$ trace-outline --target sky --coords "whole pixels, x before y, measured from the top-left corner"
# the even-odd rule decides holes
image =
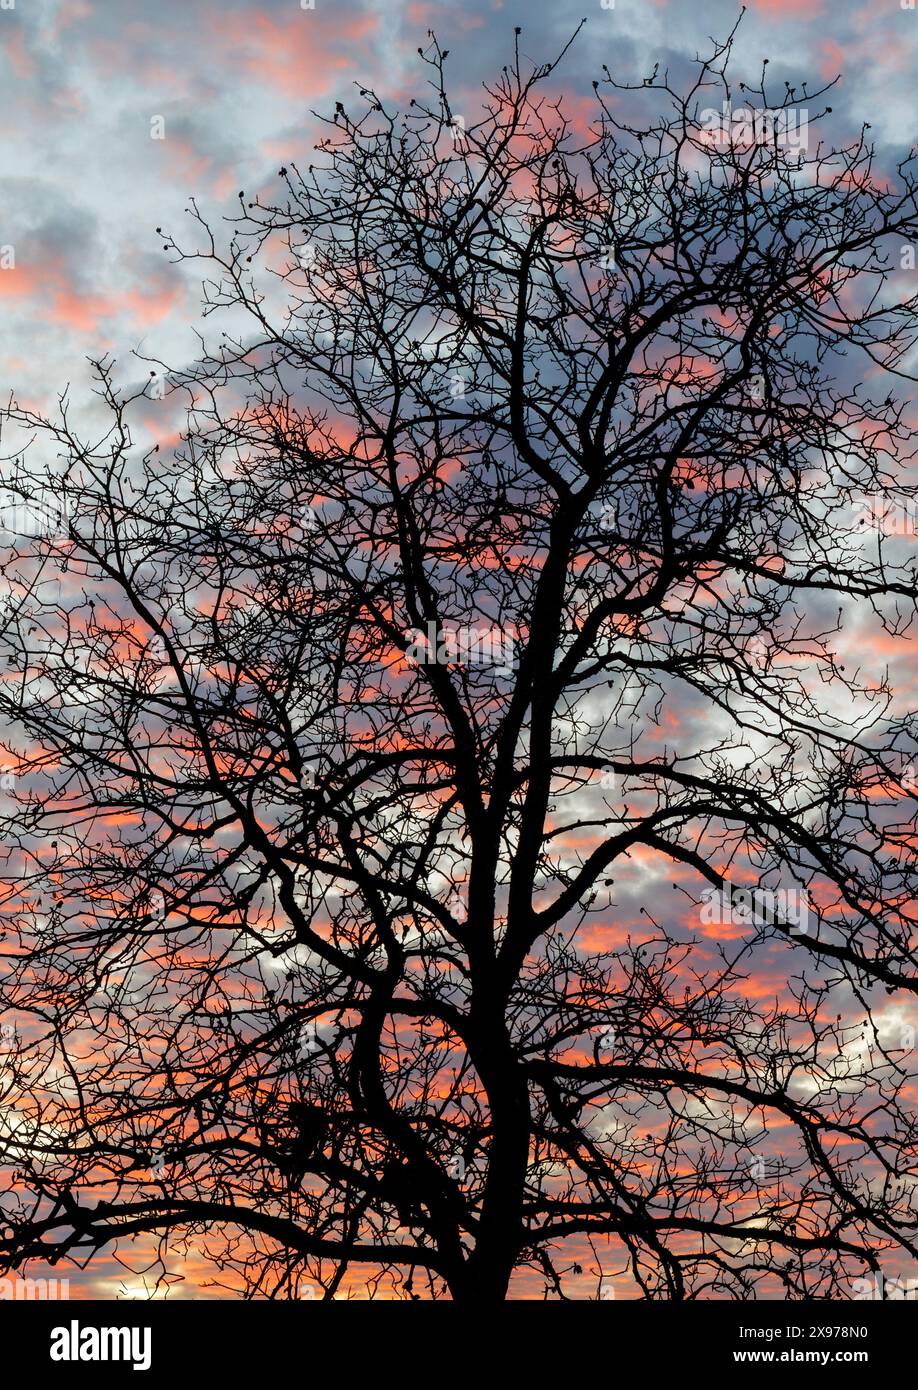
[[[557,0],[539,5],[508,0],[314,0],[312,9],[295,0],[157,0],[6,0],[0,10],[0,71],[4,96],[0,148],[0,387],[30,402],[44,401],[69,383],[76,404],[88,387],[87,357],[111,352],[129,372],[133,348],[173,361],[191,348],[200,287],[191,268],[171,266],[155,229],[160,226],[180,235],[189,196],[213,219],[234,211],[237,191],[269,191],[283,162],[302,156],[315,139],[316,111],[327,111],[358,82],[393,97],[412,95],[425,81],[416,50],[432,28],[449,52],[450,81],[472,106],[479,83],[510,54],[515,24],[523,26],[522,50],[538,61],[554,55],[585,16],[586,29],[559,69],[558,81],[583,101],[602,62],[624,78],[641,77],[657,61],[676,70],[732,27],[739,9],[727,0],[616,0],[610,9],[597,0]],[[914,83],[918,14],[894,0],[751,0],[736,43],[737,68],[754,76],[767,56],[776,85],[843,76],[832,102],[836,127],[851,132],[868,120],[880,150],[904,146],[915,137]]]
[[[0,6],[0,182],[0,393],[44,406],[67,387],[77,406],[89,399],[88,359],[112,353],[128,376],[148,374],[130,358],[133,351],[175,363],[193,351],[200,290],[194,265],[171,265],[156,227],[180,236],[190,196],[210,221],[236,212],[238,191],[270,193],[282,164],[306,159],[318,131],[316,115],[346,98],[356,82],[405,103],[427,80],[416,53],[432,28],[449,56],[455,110],[474,110],[479,86],[512,52],[514,25],[522,26],[521,50],[539,62],[555,56],[584,16],[588,24],[556,74],[573,104],[586,99],[603,63],[624,80],[638,80],[657,63],[678,71],[732,28],[740,10],[728,0],[617,0],[609,9],[598,0],[428,0],[318,0],[308,9],[297,0],[146,0],[8,0]],[[890,164],[918,135],[914,96],[918,43],[918,11],[889,0],[751,0],[737,38],[735,74],[756,77],[766,56],[776,88],[841,78],[831,100],[833,135],[853,135],[869,121],[882,164]],[[132,1280],[108,1258],[98,1265],[93,1291],[109,1297],[130,1290]],[[767,999],[780,969],[762,969],[755,986]]]

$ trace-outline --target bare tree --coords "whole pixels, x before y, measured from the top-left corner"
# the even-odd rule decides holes
[[[94,364],[104,423],[91,438],[64,396],[51,419],[12,402],[5,415],[9,493],[20,516],[52,499],[61,520],[8,535],[0,704],[7,727],[2,1019],[11,1026],[2,1072],[4,1160],[17,1179],[4,1200],[3,1266],[154,1247],[157,1278],[173,1279],[185,1249],[205,1250],[233,1289],[279,1297],[348,1290],[493,1302],[529,1269],[549,1296],[599,1296],[614,1283],[640,1297],[852,1296],[850,1280],[915,1247],[915,1141],[907,1008],[915,993],[913,724],[880,671],[855,669],[838,654],[856,615],[902,637],[915,615],[913,549],[876,519],[912,505],[908,364],[918,299],[902,293],[893,258],[918,235],[912,159],[878,172],[867,133],[839,150],[821,141],[825,94],[746,88],[736,111],[726,42],[682,84],[656,72],[632,90],[602,71],[590,128],[573,127],[556,92],[557,63],[533,67],[516,52],[473,114],[450,107],[441,48],[430,38],[428,95],[400,114],[367,89],[329,119],[311,165],[281,169],[276,197],[245,199],[220,233],[192,206],[191,242],[163,232],[167,255],[203,266],[206,320],[196,361],[125,388],[106,359]],[[146,431],[179,413],[181,438],[160,449]]]

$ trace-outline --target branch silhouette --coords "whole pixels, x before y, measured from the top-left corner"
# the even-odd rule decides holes
[[[646,1298],[850,1296],[850,1279],[897,1251],[915,1255],[913,1046],[883,1008],[916,994],[914,715],[901,711],[884,674],[845,665],[838,647],[855,604],[893,640],[908,636],[917,595],[913,551],[864,515],[913,505],[908,388],[918,302],[891,259],[918,235],[913,158],[879,172],[866,134],[837,150],[817,136],[827,92],[807,95],[808,142],[789,141],[792,94],[745,88],[745,131],[711,121],[732,108],[731,39],[716,45],[683,91],[655,71],[632,100],[606,71],[587,126],[567,116],[556,64],[515,54],[462,119],[435,38],[420,53],[430,84],[402,113],[366,88],[324,120],[312,164],[281,169],[274,197],[247,197],[216,231],[193,201],[188,241],[163,230],[166,255],[201,270],[206,328],[196,360],[123,388],[110,358],[94,362],[97,434],[78,422],[66,392],[52,416],[11,401],[2,416],[18,507],[52,493],[63,522],[12,538],[6,553],[0,698],[15,785],[4,805],[0,1014],[17,1025],[2,1068],[2,1160],[16,1172],[0,1243],[4,1268],[152,1241],[165,1278],[183,1252],[202,1249],[247,1296],[340,1292],[348,1275],[388,1295],[493,1302],[531,1271],[552,1296],[569,1297],[578,1271]]]

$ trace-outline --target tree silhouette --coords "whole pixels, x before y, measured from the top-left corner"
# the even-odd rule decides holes
[[[13,1025],[2,1069],[5,1269],[153,1242],[158,1278],[172,1280],[185,1250],[204,1250],[235,1291],[291,1298],[313,1290],[493,1302],[529,1278],[550,1297],[852,1296],[852,1279],[915,1247],[913,1050],[915,726],[880,671],[857,669],[839,653],[864,613],[893,639],[907,633],[917,596],[912,546],[876,522],[885,507],[911,507],[908,366],[918,301],[894,261],[918,233],[912,160],[878,171],[867,133],[838,150],[822,140],[826,94],[730,88],[728,40],[679,84],[664,73],[625,88],[603,69],[588,125],[566,116],[555,62],[534,66],[521,57],[517,49],[472,115],[451,107],[436,39],[423,50],[429,93],[400,114],[365,88],[327,119],[312,165],[281,169],[274,198],[245,198],[219,234],[192,203],[190,243],[164,229],[165,253],[203,269],[206,322],[195,362],[119,387],[110,359],[95,362],[98,433],[76,423],[66,393],[51,418],[12,401],[3,418],[17,517],[53,498],[61,524],[9,527],[0,691],[12,788],[5,792],[1,1018]]]

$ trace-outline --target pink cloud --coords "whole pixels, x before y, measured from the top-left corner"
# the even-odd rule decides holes
[[[266,14],[248,12],[231,17],[221,14],[214,26],[226,45],[228,61],[243,69],[251,77],[299,100],[326,93],[334,85],[336,73],[353,67],[353,46],[375,30],[378,24],[377,17],[368,15],[335,25],[334,36],[342,51],[335,53],[324,39],[323,29],[313,12],[300,11],[281,21]]]
[[[62,286],[56,292],[46,316],[54,322],[81,332],[93,331],[97,326],[100,320],[111,316],[117,312],[118,301],[107,296],[95,294],[81,294],[69,286]]]
[[[12,69],[19,78],[26,79],[31,78],[36,73],[36,66],[34,58],[27,48],[24,32],[20,30],[16,30],[6,39],[3,50]]]
[[[0,297],[9,298],[31,294],[40,288],[42,277],[36,268],[25,266],[16,266],[9,269],[0,271]]]
[[[796,17],[806,19],[815,17],[823,12],[823,0],[751,0],[757,10],[767,14],[792,18]]]

